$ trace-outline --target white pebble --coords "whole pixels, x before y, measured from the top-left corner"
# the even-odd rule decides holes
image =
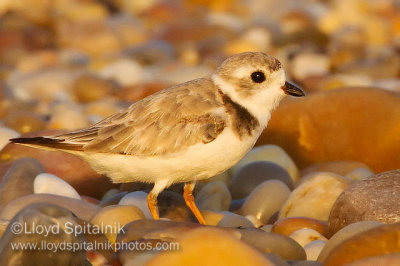
[[[310,242],[304,246],[304,250],[305,250],[307,256],[307,260],[316,261],[319,255],[326,244],[326,241],[322,240],[317,240]]]
[[[290,237],[300,244],[303,247],[309,243],[316,240],[320,240],[327,241],[327,239],[318,232],[316,230],[308,228],[304,228],[296,231],[291,234]]]
[[[81,200],[81,198],[77,191],[69,184],[62,179],[54,175],[47,173],[42,173],[37,175],[34,181],[33,185],[35,194],[45,193],[72,198]]]
[[[121,59],[110,64],[105,67],[101,70],[99,74],[104,78],[109,79],[113,79],[120,83],[120,84],[125,86],[137,84],[145,80],[145,72],[140,64],[132,60],[125,59]]]
[[[148,208],[147,199],[148,193],[141,191],[137,191],[126,194],[118,203],[120,205],[133,205],[141,209],[144,214],[146,218],[152,218],[152,216]]]

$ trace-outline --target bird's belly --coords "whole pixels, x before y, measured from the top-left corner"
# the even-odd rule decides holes
[[[258,136],[253,136],[240,140],[231,130],[225,130],[213,141],[206,144],[201,143],[190,147],[184,151],[176,154],[159,156],[151,156],[141,157],[130,155],[111,154],[101,153],[93,153],[88,156],[83,156],[96,171],[106,175],[111,178],[113,182],[120,183],[138,181],[142,182],[153,183],[161,179],[168,179],[170,184],[210,178],[228,169],[239,161],[253,146]]]

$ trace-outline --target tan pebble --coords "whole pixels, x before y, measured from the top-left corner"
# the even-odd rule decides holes
[[[157,265],[172,265],[176,266],[183,265],[204,265],[210,263],[211,260],[214,265],[275,265],[256,250],[234,237],[229,233],[213,228],[201,228],[186,233],[180,238],[179,245],[179,251],[164,252],[156,256],[148,262],[148,266]]]
[[[382,223],[381,222],[373,221],[360,221],[362,222],[357,222],[349,225],[343,228],[337,232],[330,238],[321,252],[317,260],[323,263],[324,262],[326,258],[333,249],[341,243],[353,236],[360,233],[368,230],[382,225]]]
[[[94,75],[88,74],[81,76],[77,78],[72,86],[72,90],[77,100],[81,102],[90,102],[98,100],[103,98],[108,95],[114,92],[113,91],[117,89],[117,85],[113,82],[109,80],[103,79]]]
[[[312,229],[306,228],[295,231],[290,236],[290,237],[300,244],[303,247],[309,243],[316,240],[320,240],[327,241],[327,238],[326,238],[318,232]]]
[[[271,231],[274,233],[276,233],[284,235],[289,236],[294,232],[301,229],[306,228],[312,229],[318,232],[322,235],[325,235],[327,227],[327,223],[316,219],[305,217],[290,217],[288,218],[280,219],[273,224]]]
[[[315,240],[311,242],[310,242],[304,246],[304,250],[305,250],[307,256],[307,260],[314,261],[316,261],[321,251],[324,247],[326,245],[326,241],[322,240]]]
[[[19,112],[15,112],[17,113],[11,113],[5,117],[3,121],[5,126],[17,131],[22,134],[28,133],[36,131],[42,130],[46,127],[46,123],[43,118],[35,114],[31,113]]]
[[[126,224],[139,219],[144,219],[145,217],[142,211],[138,207],[130,205],[120,206],[122,205],[112,205],[103,208],[98,212],[94,215],[90,221],[94,225],[96,225],[103,229],[102,231],[106,236],[111,243],[115,243],[116,238],[118,234],[118,229],[122,228]]]
[[[197,193],[196,198],[196,202],[197,206],[200,210],[204,210],[223,211],[228,210],[231,203],[232,198],[230,193],[227,187],[223,182],[219,181],[215,181],[209,183],[202,187],[202,189]]]
[[[220,220],[226,216],[227,215],[222,212],[219,212],[207,210],[206,210],[201,211],[201,212],[205,220],[207,225],[209,225],[216,226],[220,221]]]
[[[251,162],[263,160],[273,162],[277,164],[283,168],[288,172],[291,177],[293,182],[298,179],[299,172],[297,167],[294,162],[286,152],[280,147],[276,145],[261,145],[263,146],[258,146],[254,148],[240,161],[236,165],[232,167],[231,172],[235,173],[242,167],[246,164]]]
[[[283,206],[280,211],[279,218],[282,218],[298,216],[303,216],[313,218],[324,221],[328,220],[331,209],[336,200],[346,187],[350,186],[350,181],[343,177],[330,173],[318,173],[302,183],[293,191]]]

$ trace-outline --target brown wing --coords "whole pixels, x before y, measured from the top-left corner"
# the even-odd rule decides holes
[[[226,125],[224,110],[211,81],[207,79],[202,79],[189,82],[160,92],[150,96],[132,105],[128,110],[114,115],[100,122],[89,128],[50,138],[59,142],[59,146],[63,145],[78,150],[98,152],[106,152],[144,156],[159,155],[181,151],[188,147],[202,142],[207,143],[212,141],[222,132]]]

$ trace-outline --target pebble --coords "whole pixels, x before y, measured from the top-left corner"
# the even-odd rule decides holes
[[[35,194],[46,193],[61,196],[68,197],[80,200],[81,198],[80,196],[73,187],[63,180],[56,176],[48,173],[42,173],[37,175],[33,182],[33,191]]]
[[[149,261],[147,265],[151,266],[152,265],[187,265],[188,260],[194,262],[198,265],[208,264],[211,262],[216,265],[275,265],[260,252],[234,237],[233,235],[214,228],[200,228],[183,234],[179,241],[180,252],[172,251],[159,254]]]
[[[15,113],[11,113],[4,118],[3,122],[5,126],[10,128],[22,134],[24,134],[41,130],[45,129],[46,125],[46,123],[43,118],[36,114],[29,113],[25,112],[13,112]]]
[[[282,206],[290,195],[290,189],[282,181],[278,180],[268,180],[270,181],[265,181],[256,187],[250,194],[239,211],[241,215],[252,215],[263,224],[266,224],[273,214],[281,209]]]
[[[68,210],[61,207],[46,203],[37,203],[39,204],[28,205],[19,212],[10,222],[0,241],[0,261],[1,265],[88,265],[86,258],[86,252],[84,249],[72,250],[64,250],[61,252],[56,252],[50,248],[46,249],[39,249],[32,252],[24,252],[21,250],[13,250],[10,243],[35,243],[39,248],[43,243],[44,233],[31,234],[36,230],[40,230],[36,225],[40,225],[46,228],[58,228],[60,232],[54,233],[50,232],[45,238],[45,243],[46,247],[58,244],[64,241],[68,243],[79,243],[85,240],[82,233],[76,232],[72,234],[65,230],[66,225],[73,226],[78,226],[75,216]],[[17,223],[25,225],[20,234],[13,233],[11,225]]]
[[[314,164],[302,170],[300,175],[303,177],[316,172],[329,172],[334,173],[341,176],[345,176],[349,174],[353,171],[359,169],[367,169],[368,171],[372,171],[367,165],[361,162],[349,161],[332,161],[328,162],[325,162]]]
[[[13,163],[4,176],[0,184],[0,211],[9,203],[13,200],[23,196],[28,195],[33,193],[33,183],[36,176],[41,173],[45,171],[42,166],[37,160],[30,158],[26,158],[17,160]]]
[[[238,199],[243,198],[247,196],[260,184],[268,180],[279,180],[286,184],[289,188],[293,186],[292,180],[286,170],[280,166],[274,163],[265,161],[255,161],[245,165],[233,175],[233,177],[229,186],[229,190],[231,191],[233,199]]]
[[[137,207],[142,211],[146,218],[151,219],[152,219],[152,217],[147,204],[147,198],[148,194],[146,192],[140,191],[137,191],[129,193],[122,197],[118,204],[119,205],[133,205]]]
[[[321,76],[325,75],[329,72],[330,62],[329,57],[323,54],[309,53],[301,53],[296,55],[291,64],[290,69],[292,74],[294,78],[298,80],[302,80],[309,76]]]
[[[164,190],[159,194],[158,199],[158,208],[160,217],[164,219],[168,219],[172,220],[177,221],[198,222],[194,216],[186,205],[181,193],[178,193],[174,191],[168,190]]]
[[[311,242],[317,240],[321,240],[325,242],[327,241],[327,238],[326,238],[318,232],[312,229],[308,228],[304,228],[296,231],[291,234],[290,237],[293,239],[303,247],[304,247]]]
[[[307,255],[307,260],[316,261],[321,251],[324,247],[326,245],[326,241],[322,240],[316,240],[306,244],[304,247],[304,249]]]
[[[385,223],[395,223],[400,221],[400,169],[378,174],[370,178],[356,182],[347,188],[338,198],[332,208],[329,218],[328,226],[330,234],[333,234],[345,226],[352,223],[360,221],[379,221]]]
[[[355,235],[338,245],[331,251],[324,261],[324,265],[328,266],[337,265],[342,265],[348,263],[354,262],[361,259],[374,256],[378,256],[393,253],[400,253],[400,242],[398,241],[400,232],[400,223],[395,223],[393,224],[378,226]]]
[[[268,144],[270,145],[263,145],[255,147],[242,159],[235,165],[231,169],[232,173],[234,174],[245,165],[251,162],[258,161],[267,161],[275,163],[284,168],[289,174],[293,182],[297,180],[299,176],[299,171],[296,165],[290,156],[280,147],[276,145]]]
[[[325,246],[322,250],[318,257],[318,261],[323,262],[324,262],[326,258],[334,248],[353,236],[368,230],[382,225],[382,223],[375,221],[360,221],[346,226],[334,234],[327,242]]]
[[[379,256],[367,257],[363,259],[350,263],[346,264],[349,266],[363,266],[378,265],[395,266],[400,264],[400,254],[396,253],[392,254],[388,254]]]
[[[86,74],[88,75],[83,75],[76,79],[72,86],[72,90],[78,102],[91,102],[99,100],[113,93],[117,88],[116,84],[108,80],[102,79],[92,74]]]
[[[316,163],[341,160],[347,160],[361,162],[369,166],[373,172],[381,172],[400,168],[400,162],[397,152],[400,148],[397,134],[387,134],[387,132],[395,132],[400,120],[397,114],[400,110],[400,97],[398,93],[376,88],[355,87],[351,88],[346,87],[339,90],[315,93],[298,99],[289,99],[281,102],[269,121],[267,129],[260,136],[258,144],[272,143],[280,146],[290,155],[300,169],[304,168]],[[392,145],[383,145],[382,139]],[[325,123],[325,121],[335,121],[335,123]],[[287,116],[293,113],[297,116]]]
[[[117,189],[115,190],[119,191],[115,194],[113,192],[113,195],[107,198],[101,200],[99,204],[100,207],[104,207],[112,205],[114,205],[118,204],[123,197],[129,193],[127,192],[118,192],[121,190]]]
[[[5,127],[0,127],[0,150],[6,146],[9,142],[9,139],[18,137],[19,135],[20,134],[16,131],[12,129]]]
[[[0,219],[10,220],[22,209],[29,205],[36,203],[46,203],[50,202],[53,204],[66,209],[70,211],[79,218],[89,222],[90,218],[101,208],[96,205],[80,200],[74,199],[67,197],[60,196],[48,194],[32,194],[25,196],[19,197],[11,202],[3,208],[0,214]]]
[[[60,104],[51,109],[51,117],[49,122],[47,126],[50,129],[54,129],[75,130],[80,129],[85,127],[89,125],[87,118],[84,116],[82,111],[77,107],[65,104]]]
[[[225,216],[217,223],[217,226],[221,227],[238,228],[254,228],[254,225],[250,220],[243,216],[235,214],[229,214]]]
[[[363,168],[357,168],[351,171],[347,174],[344,176],[350,178],[356,181],[363,180],[371,177],[375,175],[374,174],[370,169],[362,167]]]
[[[215,182],[210,182],[202,187],[202,188],[197,194],[195,198],[197,207],[201,210],[221,211],[225,211],[229,210],[229,207],[231,203],[232,198],[229,191],[227,187],[224,182],[218,181],[213,181]]]
[[[230,215],[230,213],[224,212],[220,212],[205,210],[201,211],[201,212],[205,220],[207,225],[214,226],[216,226],[225,216]]]
[[[328,221],[329,215],[331,211],[332,207],[336,200],[345,188],[349,186],[350,181],[340,176],[330,173],[324,173],[322,172],[310,177],[301,184],[292,192],[280,211],[279,218],[284,218],[298,216],[303,216],[317,219],[323,221]]]
[[[125,86],[137,84],[144,81],[146,76],[145,72],[140,64],[132,60],[124,59],[120,59],[108,65],[99,71],[100,76],[107,79],[111,79],[117,81],[120,85]]]
[[[284,218],[277,221],[272,225],[271,232],[281,234],[287,236],[289,236],[294,232],[301,229],[307,228],[312,229],[316,231],[321,235],[325,235],[327,230],[327,223],[316,219],[305,217],[290,217],[288,218]]]
[[[125,225],[136,220],[140,219],[144,219],[144,215],[142,211],[138,207],[131,205],[119,206],[121,205],[116,205],[112,206],[108,206],[103,208],[98,212],[94,215],[90,221],[92,225],[97,225],[101,228],[104,228],[103,232],[111,243],[115,243],[116,238],[118,234],[118,228],[122,228]],[[106,229],[113,228],[110,230]]]

